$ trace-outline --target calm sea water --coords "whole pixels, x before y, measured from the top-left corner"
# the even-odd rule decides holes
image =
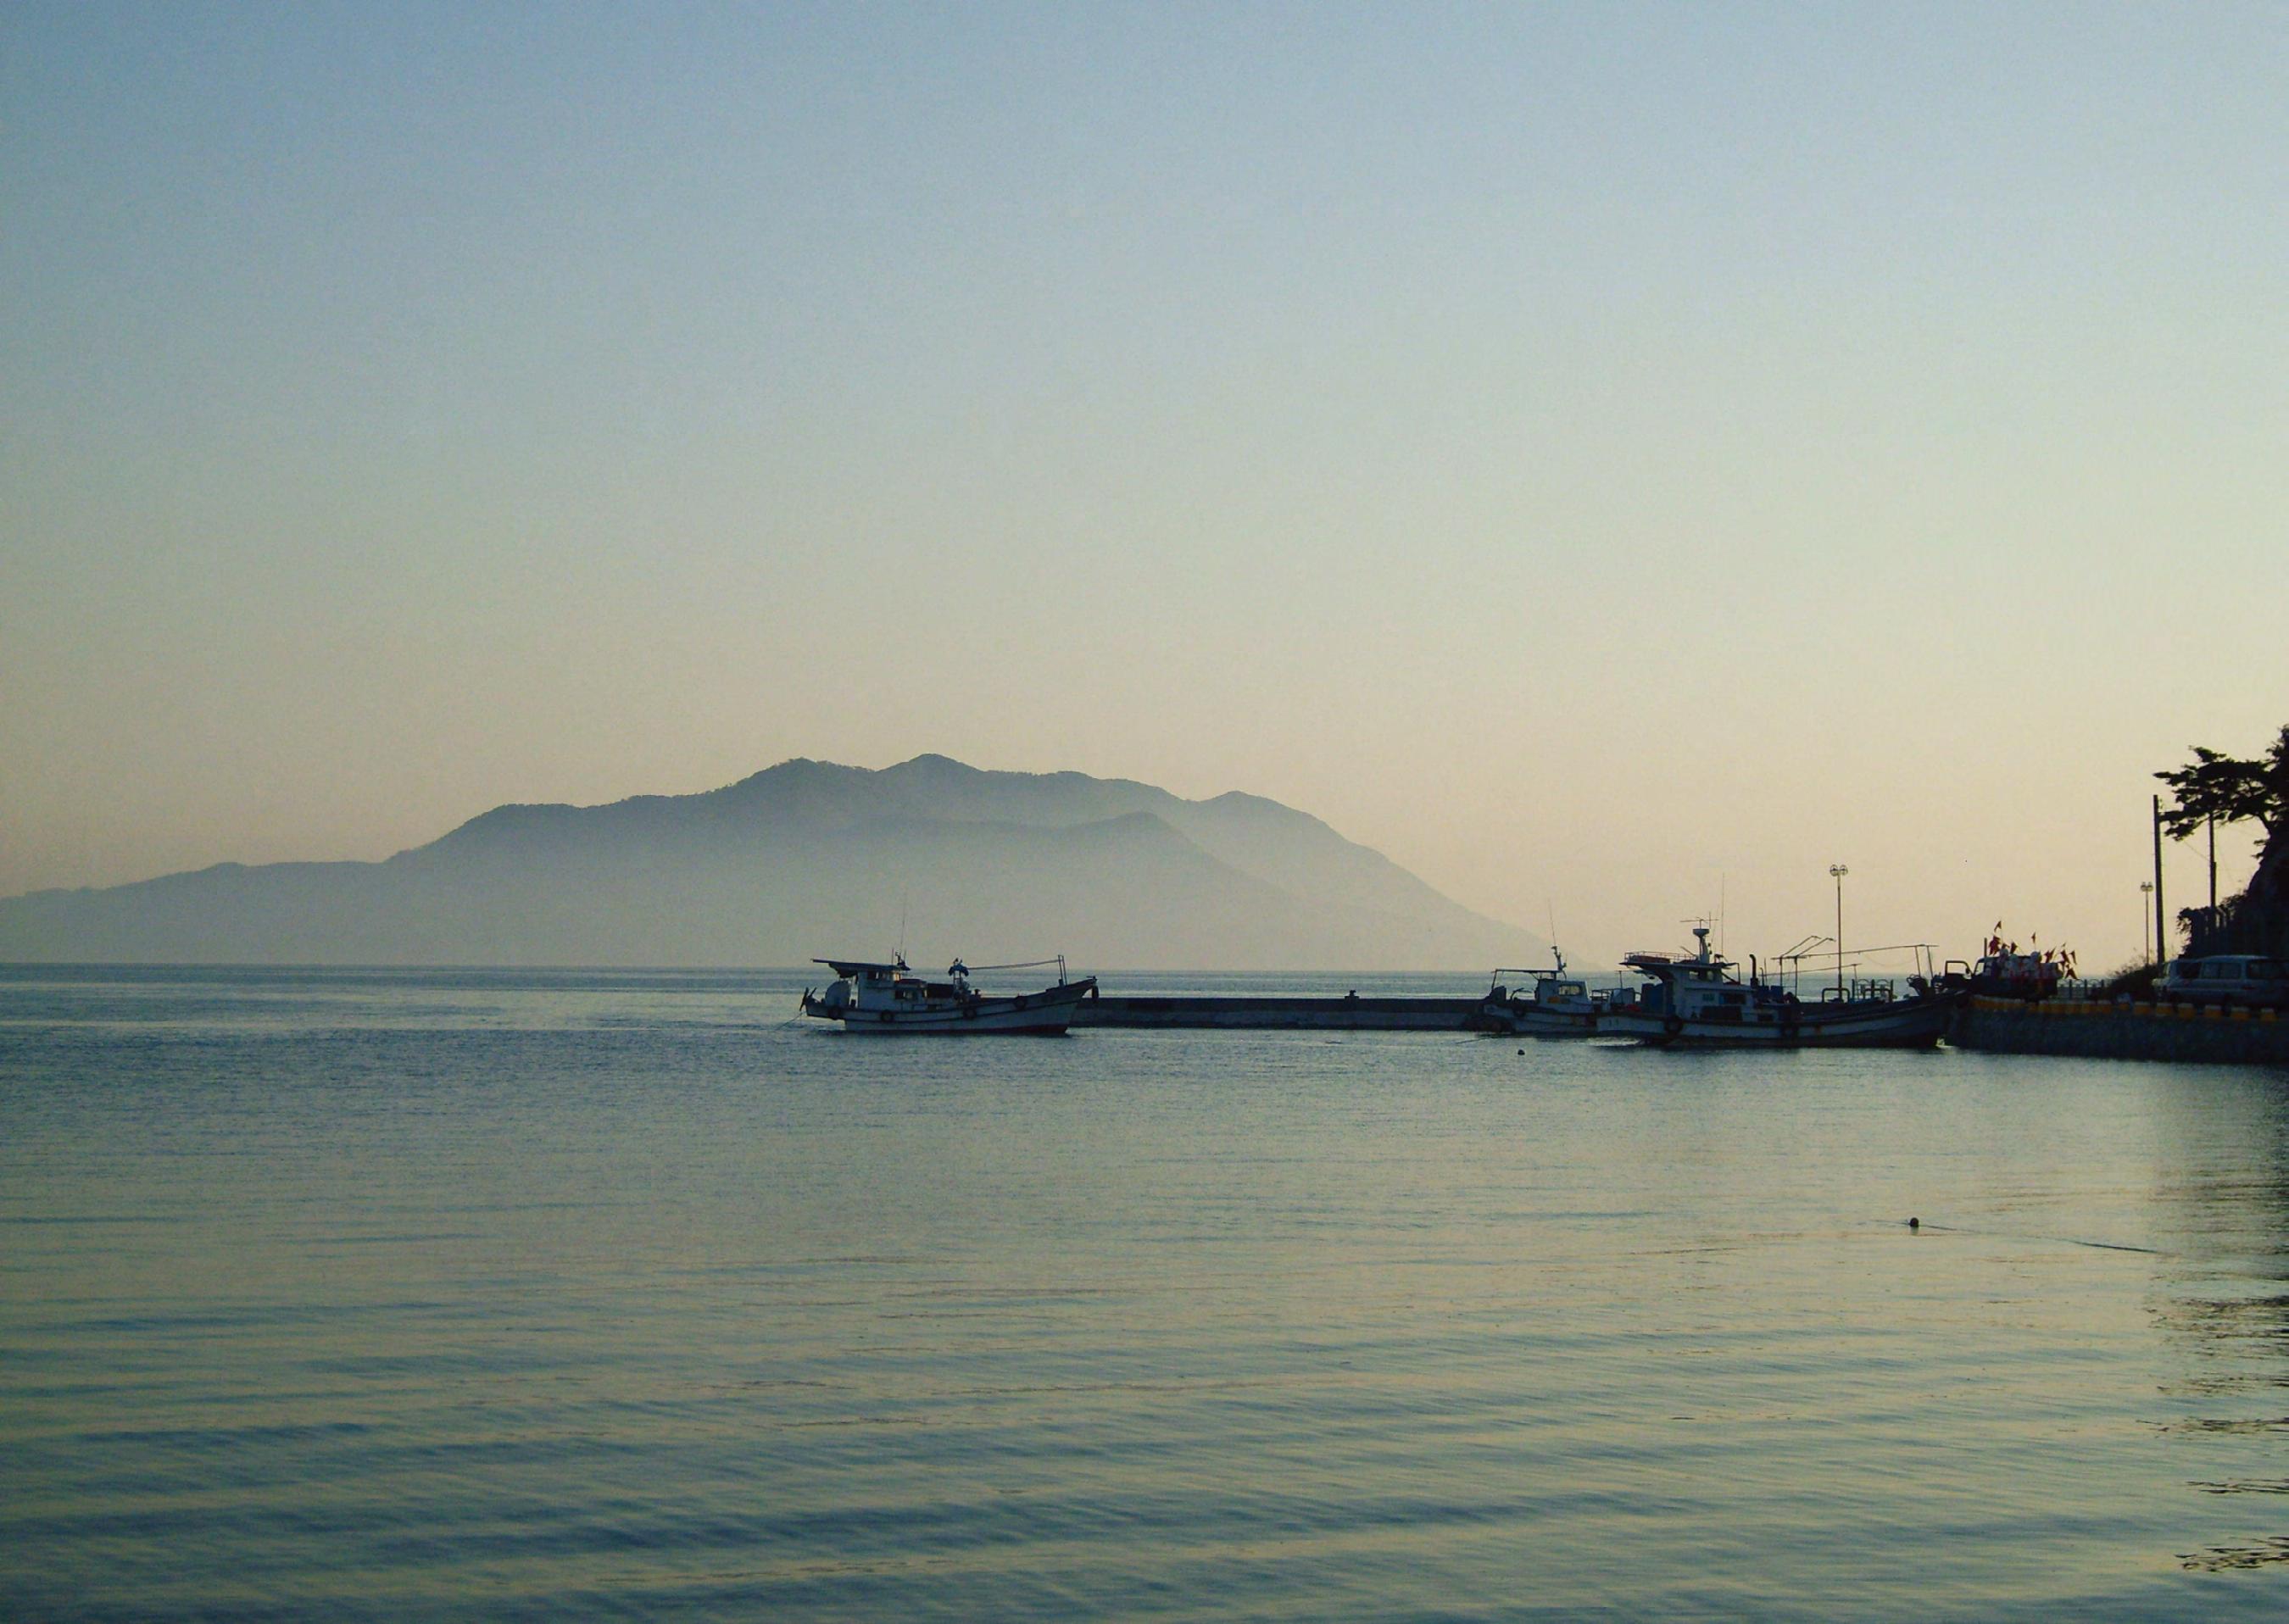
[[[871,1040],[785,1023],[801,978],[769,975],[49,971],[0,968],[0,1606],[11,1617],[505,1616],[2280,1618],[2289,1600],[2289,1074],[1952,1054],[1711,1056],[1442,1036],[1093,1031],[1058,1040]]]

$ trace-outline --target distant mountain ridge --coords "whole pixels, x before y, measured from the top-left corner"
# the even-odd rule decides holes
[[[1269,800],[1235,792],[1197,802],[1137,781],[977,769],[938,754],[875,770],[795,758],[714,791],[596,805],[504,804],[385,862],[226,865],[109,888],[46,891],[0,901],[0,958],[44,961],[676,965],[774,964],[890,951],[904,915],[906,940],[921,956],[1029,957],[1063,950],[1078,964],[1120,968],[1457,968],[1519,961],[1543,950],[1529,934],[1473,912],[1313,816]]]

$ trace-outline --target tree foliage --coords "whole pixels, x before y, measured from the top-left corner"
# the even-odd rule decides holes
[[[2183,840],[2213,817],[2221,823],[2255,819],[2271,835],[2279,829],[2289,808],[2289,726],[2285,726],[2266,755],[2254,760],[2236,759],[2201,746],[2193,746],[2194,761],[2181,768],[2155,774],[2175,792],[2177,805],[2163,810],[2164,825],[2173,839]]]

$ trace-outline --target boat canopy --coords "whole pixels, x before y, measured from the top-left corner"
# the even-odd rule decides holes
[[[910,973],[903,960],[889,963],[833,960],[815,958],[812,962],[828,966],[839,977],[854,977],[864,973],[900,974]]]

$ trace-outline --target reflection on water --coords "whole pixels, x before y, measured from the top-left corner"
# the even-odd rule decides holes
[[[2238,1501],[2217,1537],[2179,1557],[2189,1572],[2229,1572],[2275,1567],[2289,1560],[2289,1079],[2246,1077],[2219,1085],[2239,1109],[2229,1121],[2197,1109],[2177,1111],[2165,1120],[2168,1151],[2157,1166],[2156,1218],[2180,1252],[2179,1266],[2156,1286],[2153,1312],[2165,1342],[2176,1357],[2160,1389],[2172,1413],[2157,1428],[2199,1457],[2188,1485],[2197,1493]]]
[[[232,972],[73,977],[0,970],[0,1612],[953,1614],[2273,1618],[2289,1598],[2289,1079],[2270,1073],[1948,1054],[1677,1056],[1420,1035],[1095,1031],[1036,1044],[865,1042],[784,1023],[800,978],[741,975]]]
[[[2181,1559],[2184,1567],[2194,1571],[2220,1572],[2259,1567],[2289,1561],[2289,1537],[2277,1537],[2252,1545],[2212,1547],[2201,1552],[2189,1554]]]

